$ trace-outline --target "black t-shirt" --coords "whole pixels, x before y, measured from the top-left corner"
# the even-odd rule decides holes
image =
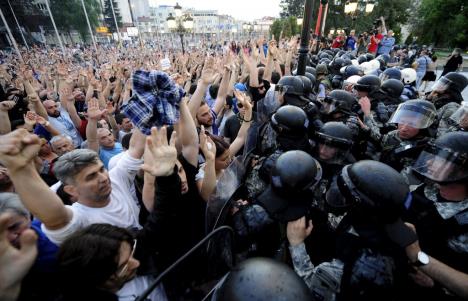
[[[445,66],[447,68],[451,70],[456,70],[460,64],[461,65],[463,62],[463,60],[461,56],[460,55],[456,57],[454,56],[453,56],[448,60]]]

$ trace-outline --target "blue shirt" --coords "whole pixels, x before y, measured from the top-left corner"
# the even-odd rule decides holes
[[[100,159],[103,163],[106,169],[108,169],[108,165],[111,158],[116,155],[122,152],[123,150],[121,143],[117,142],[116,142],[113,149],[109,149],[101,147],[100,146],[99,155]]]
[[[417,59],[418,67],[417,65],[416,73],[422,75],[420,74],[425,74],[428,66],[431,61],[431,60],[428,56],[424,55]]]
[[[394,37],[390,37],[384,36],[379,45],[378,52],[376,53],[381,54],[389,54],[393,47],[395,43],[395,39]]]
[[[33,267],[36,271],[49,272],[53,271],[57,268],[56,263],[56,254],[58,250],[58,246],[51,242],[47,237],[41,230],[41,225],[42,223],[36,219],[31,222],[31,229],[35,231],[38,237],[37,241],[38,255],[36,259]]]

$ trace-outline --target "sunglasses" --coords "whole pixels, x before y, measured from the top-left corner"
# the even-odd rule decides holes
[[[137,240],[135,238],[132,250],[130,256],[125,265],[121,268],[120,272],[118,272],[118,277],[122,277],[127,272],[129,265],[129,261],[133,258],[136,248],[137,244]]]

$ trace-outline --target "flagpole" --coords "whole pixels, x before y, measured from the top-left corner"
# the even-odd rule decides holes
[[[84,2],[84,0],[81,0],[82,5],[85,15],[88,26],[92,40],[95,51],[97,51],[97,49],[94,37],[92,30],[92,29],[88,16],[86,8]]]
[[[109,0],[111,7],[114,20],[118,37],[119,47],[121,43],[121,38],[116,17],[113,4],[113,0]]]
[[[56,26],[52,13],[50,9],[49,2],[49,0],[45,0],[45,3],[50,17],[56,34],[58,40],[61,48],[62,49],[62,53],[65,58],[65,50],[61,39]]]
[[[23,34],[22,30],[16,17],[16,14],[15,14],[13,9],[11,5],[9,0],[7,0],[11,11],[12,11],[12,14],[18,27],[18,29],[22,38],[23,42],[25,45],[28,51],[29,51],[29,47]]]
[[[11,41],[12,42],[15,49],[22,63],[24,63],[24,61],[15,39],[14,38],[8,25],[4,16],[3,12],[0,7],[0,16],[3,21],[6,28]]]

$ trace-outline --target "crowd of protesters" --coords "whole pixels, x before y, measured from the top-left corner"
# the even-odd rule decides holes
[[[462,63],[458,48],[450,57],[440,78],[436,79],[435,58],[424,47],[419,50],[396,46],[392,31],[386,29],[383,17],[381,26],[370,34],[340,34],[330,43],[311,42],[305,75],[298,75],[298,38],[228,42],[183,51],[161,49],[152,43],[132,45],[67,46],[64,54],[57,48],[34,47],[29,51],[0,53],[0,300],[136,300],[163,272],[212,231],[227,224],[234,232],[220,232],[165,276],[144,300],[459,300],[468,298],[468,104],[461,94],[468,84],[466,76],[457,72]]]

